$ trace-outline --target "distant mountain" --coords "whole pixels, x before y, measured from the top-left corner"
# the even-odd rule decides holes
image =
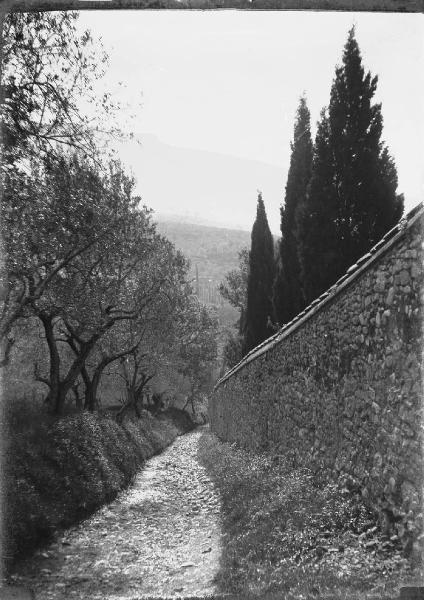
[[[157,221],[162,222],[185,224],[190,224],[209,227],[223,229],[229,229],[229,226],[222,223],[223,222],[208,219],[198,215],[187,212],[180,214],[175,214],[155,211],[154,216]],[[231,230],[236,230],[246,231],[246,229],[242,227],[232,227]]]
[[[127,143],[120,148],[119,153],[123,162],[131,167],[137,181],[137,191],[141,196],[144,204],[153,209],[159,215],[179,215],[187,222],[195,222],[236,229],[251,230],[256,212],[257,191],[261,190],[263,195],[271,230],[278,235],[280,218],[279,209],[283,197],[286,175],[283,168],[257,161],[206,151],[174,147],[164,143],[151,134],[140,134],[141,145],[134,142]]]

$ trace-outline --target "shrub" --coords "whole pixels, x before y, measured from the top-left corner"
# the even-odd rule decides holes
[[[194,426],[185,414],[175,408],[155,418],[147,414],[140,420],[128,419],[120,426],[112,416],[87,413],[81,413],[56,420],[48,417],[43,421],[39,416],[33,421],[23,416],[19,419],[11,418],[7,421],[8,435],[3,447],[4,487],[4,535],[3,554],[6,559],[6,565],[51,538],[57,529],[69,526],[112,499],[131,481],[145,460],[164,449],[178,436]]]
[[[307,469],[294,469],[285,458],[266,453],[253,454],[218,440],[214,435],[207,433],[200,440],[199,456],[219,489],[222,501],[223,553],[218,581],[220,592],[238,594],[243,598],[253,594],[259,597],[268,597],[268,593],[283,594],[286,599],[319,597],[344,598],[363,598],[365,593],[397,593],[397,585],[412,575],[411,566],[401,553],[396,543],[384,538],[375,519],[358,497],[344,491],[334,484],[319,483]]]

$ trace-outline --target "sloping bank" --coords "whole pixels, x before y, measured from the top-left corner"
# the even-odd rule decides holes
[[[112,499],[131,482],[136,473],[147,459],[158,453],[174,441],[176,437],[192,429],[194,425],[187,413],[176,409],[170,409],[156,418],[145,412],[143,419],[126,421],[120,426],[112,416],[84,413],[60,420],[35,432],[10,436],[4,447],[3,545],[2,554],[8,564],[52,537],[57,530],[71,525]]]

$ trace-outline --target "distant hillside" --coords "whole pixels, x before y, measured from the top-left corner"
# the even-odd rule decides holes
[[[279,232],[280,212],[279,208],[283,199],[286,180],[286,170],[277,166],[257,161],[206,151],[175,147],[167,144],[149,134],[140,134],[141,146],[135,142],[126,142],[119,151],[121,158],[126,165],[131,166],[137,181],[137,191],[145,204],[157,213],[179,213],[187,223],[194,219],[200,219],[218,227],[241,228],[250,231],[256,215],[257,191],[261,189],[263,196],[271,229],[275,233]]]
[[[250,247],[250,232],[172,221],[166,221],[158,220],[158,230],[170,240],[191,262],[190,276],[195,280],[197,269],[199,288],[199,299],[206,304],[218,307],[221,325],[226,326],[232,324],[238,317],[237,311],[222,299],[217,290],[219,283],[223,281],[227,272],[238,267],[238,252],[245,247]]]
[[[251,235],[248,231],[228,229],[194,224],[158,220],[158,230],[174,243],[191,261],[191,269],[194,275],[197,265],[199,277],[207,277],[219,283],[228,271],[238,266],[238,253],[241,249],[250,245],[250,239]]]

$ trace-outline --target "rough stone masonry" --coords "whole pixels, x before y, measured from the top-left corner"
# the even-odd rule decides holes
[[[308,466],[318,475],[341,482],[351,490],[361,493],[368,504],[377,511],[388,534],[397,534],[406,550],[419,552],[422,530],[423,441],[422,376],[423,239],[424,207],[420,205],[410,213],[329,290],[274,336],[256,348],[218,382],[209,405],[211,427],[221,439],[237,443],[251,450],[271,449],[289,457],[295,464]]]

